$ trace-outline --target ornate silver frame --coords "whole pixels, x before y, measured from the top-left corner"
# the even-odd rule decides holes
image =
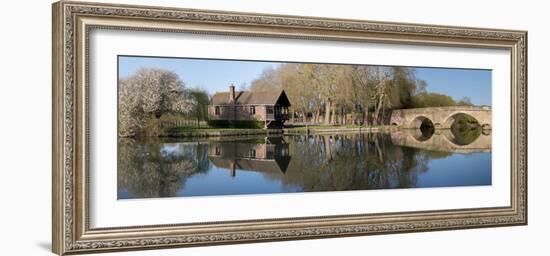
[[[104,4],[62,1],[53,4],[53,142],[52,179],[53,207],[53,251],[59,255],[76,253],[205,245],[363,235],[503,226],[527,224],[527,32],[506,30],[379,22],[263,14]],[[507,49],[511,51],[512,118],[511,127],[511,206],[505,207],[350,215],[205,223],[95,229],[89,227],[87,182],[88,168],[88,79],[87,75],[88,59],[88,33],[94,29],[111,29],[218,34],[248,36],[391,43]]]

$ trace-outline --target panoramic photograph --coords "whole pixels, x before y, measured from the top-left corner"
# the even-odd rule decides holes
[[[429,67],[417,67],[208,59],[134,56],[118,56],[118,127],[117,196],[119,200],[176,197],[244,195],[282,193],[326,192],[389,189],[414,189],[471,186],[490,186],[492,177],[492,112],[491,103],[492,87],[491,70]]]

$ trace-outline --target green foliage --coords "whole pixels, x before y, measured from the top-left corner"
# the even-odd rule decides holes
[[[189,94],[191,98],[195,100],[197,104],[196,106],[191,113],[191,115],[194,119],[203,120],[207,120],[208,118],[208,106],[210,102],[210,98],[207,91],[203,88],[196,87],[194,88],[189,89]]]
[[[192,131],[201,129],[211,129],[213,128],[207,125],[201,125],[199,126],[182,126],[166,128],[164,132],[166,133],[164,134],[169,136],[175,134],[179,132],[186,131]]]
[[[261,121],[247,120],[230,121],[224,120],[208,120],[208,124],[210,127],[219,128],[241,128],[256,129],[260,129],[264,128],[264,122]]]
[[[453,143],[460,145],[467,145],[471,143],[477,139],[481,134],[482,129],[478,121],[473,117],[469,115],[464,114],[460,114],[455,116],[455,120],[451,126],[451,131],[454,136]]]
[[[451,130],[454,135],[453,143],[457,144],[458,145],[467,145],[472,143],[473,142],[480,136],[482,131],[481,127],[466,127],[462,126],[461,128],[458,128],[453,125],[453,127],[451,127]]]
[[[473,117],[469,115],[464,114],[460,114],[455,117],[455,121],[453,125],[462,126],[475,127],[480,126],[479,122]]]
[[[421,93],[412,97],[412,108],[434,107],[454,106],[457,104],[456,103],[453,98],[447,95],[436,93]]]
[[[465,97],[461,99],[457,102],[451,97],[447,95],[436,93],[421,92],[411,97],[412,102],[410,108],[436,107],[455,106],[474,106],[469,97]]]

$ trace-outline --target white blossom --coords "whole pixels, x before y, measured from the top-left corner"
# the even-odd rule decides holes
[[[189,97],[184,84],[174,72],[161,69],[147,69],[143,68],[138,70],[135,74],[125,79],[119,81],[119,136],[126,137],[148,135],[158,135],[158,118],[164,114],[169,112],[186,114],[191,113],[196,105],[196,101]]]

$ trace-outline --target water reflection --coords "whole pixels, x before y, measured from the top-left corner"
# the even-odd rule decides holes
[[[264,137],[266,138],[249,139],[241,141],[210,142],[209,160],[217,167],[228,169],[232,177],[236,177],[236,170],[250,171],[275,174],[285,174],[291,158],[289,152],[289,146],[283,137]]]
[[[418,140],[418,131],[397,131],[390,133],[370,133],[260,137],[206,139],[198,141],[182,140],[148,140],[119,139],[118,198],[150,198],[184,196],[246,194],[328,191],[457,186],[491,185],[491,154],[490,135],[479,134],[469,145],[461,145],[470,140],[450,131],[437,131],[425,140]]]
[[[169,197],[174,196],[176,192],[184,188],[184,182],[186,178],[195,174],[205,172],[209,169],[208,154],[208,144],[193,143],[191,146],[187,143],[174,143],[157,140],[144,140],[140,141],[133,139],[125,139],[121,138],[118,142],[118,190],[119,198],[129,197],[144,198]]]
[[[449,129],[441,130],[436,130],[427,137],[424,132],[418,129],[407,129],[403,130],[399,130],[391,133],[392,143],[396,145],[418,148],[429,150],[457,153],[459,153],[491,152],[492,142],[491,130],[474,129],[458,130]]]

